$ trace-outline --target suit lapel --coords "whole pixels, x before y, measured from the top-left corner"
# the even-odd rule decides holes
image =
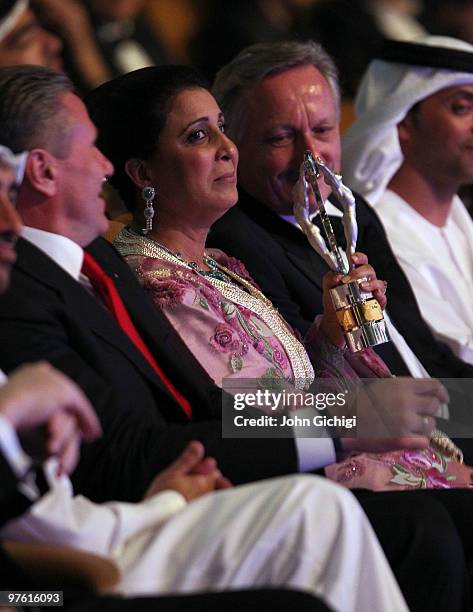
[[[322,277],[329,269],[323,260],[312,248],[308,242],[306,237],[300,230],[281,218],[269,209],[252,199],[248,194],[240,192],[240,199],[238,205],[253,221],[263,228],[280,244],[288,258],[298,270],[304,274],[310,282],[322,290]]]
[[[26,240],[20,239],[17,246],[18,258],[16,267],[24,273],[44,285],[55,291],[63,302],[67,312],[75,313],[74,317],[88,327],[91,332],[98,336],[105,342],[113,346],[118,350],[154,384],[162,388],[153,370],[141,353],[121,330],[111,313],[92,295],[49,257]]]

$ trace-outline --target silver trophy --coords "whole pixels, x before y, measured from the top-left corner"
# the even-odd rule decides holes
[[[315,158],[310,151],[306,151],[300,170],[300,176],[294,190],[294,215],[315,251],[322,257],[333,270],[344,275],[349,274],[351,257],[355,253],[358,231],[355,210],[355,200],[351,191],[342,182],[340,176],[332,172],[319,157]],[[370,292],[361,291],[359,284],[363,281],[359,280],[347,283],[331,289],[331,298],[350,351],[354,352],[386,342],[390,340],[380,305]],[[338,245],[318,185],[318,179],[322,176],[343,208],[343,224],[347,247],[347,259]],[[310,190],[312,191],[316,205],[316,212],[320,217],[326,240],[316,225],[310,219]]]

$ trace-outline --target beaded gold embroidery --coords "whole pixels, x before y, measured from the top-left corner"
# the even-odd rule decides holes
[[[443,432],[437,429],[434,429],[431,434],[430,439],[430,446],[444,455],[451,458],[459,463],[463,463],[463,453],[459,447]]]

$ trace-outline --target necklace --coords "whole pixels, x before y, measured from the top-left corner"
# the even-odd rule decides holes
[[[225,282],[235,283],[235,281],[219,267],[218,263],[204,252],[203,259],[203,263],[208,266],[210,270],[202,270],[197,263],[193,261],[186,260],[179,251],[173,251],[164,244],[153,238],[147,237],[150,241],[151,240],[172,257],[174,257],[184,264],[188,266],[201,276],[213,278]]]

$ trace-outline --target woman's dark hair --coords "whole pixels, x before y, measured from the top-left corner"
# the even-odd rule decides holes
[[[186,66],[167,65],[140,69],[118,77],[100,86],[88,94],[85,100],[89,113],[98,130],[97,147],[114,163],[115,171],[110,183],[116,188],[128,209],[132,211],[136,208],[136,188],[125,171],[125,163],[130,158],[149,159],[155,152],[173,100],[183,89],[202,88],[209,90],[209,85],[205,78],[196,70]]]

